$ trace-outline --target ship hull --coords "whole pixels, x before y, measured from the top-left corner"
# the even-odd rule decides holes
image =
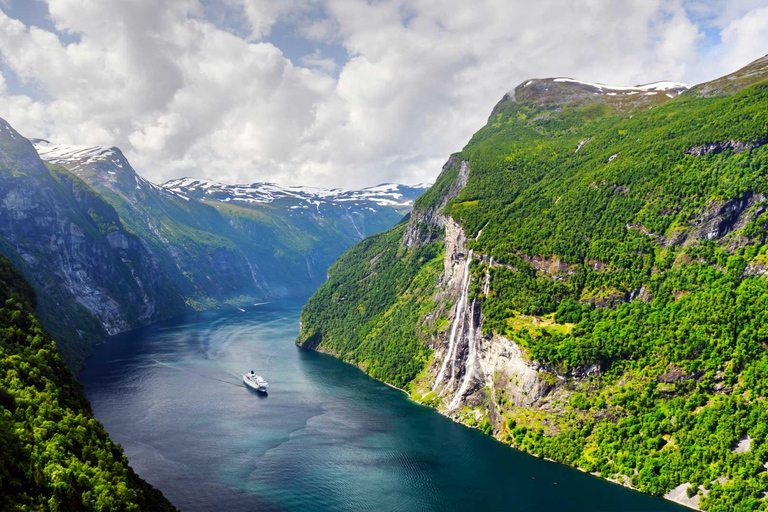
[[[243,381],[245,385],[254,390],[261,393],[267,393],[267,387],[266,382],[262,385],[252,381],[253,380],[247,378],[247,376],[243,376]]]

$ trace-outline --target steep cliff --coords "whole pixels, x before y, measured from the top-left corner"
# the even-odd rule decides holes
[[[40,313],[48,329],[57,337],[62,357],[76,365],[87,351],[90,343],[98,341],[101,337],[178,314],[186,309],[184,299],[163,273],[153,255],[140,238],[126,229],[115,210],[81,180],[59,167],[44,165],[30,142],[15,131],[4,120],[0,120],[0,250],[20,267],[38,292]]]
[[[768,367],[763,321],[768,293],[766,253],[768,87],[762,59],[735,74],[691,89],[670,83],[618,88],[566,79],[530,80],[503,97],[487,122],[460,153],[452,155],[434,186],[417,201],[409,222],[350,249],[330,270],[329,279],[304,308],[299,344],[332,353],[409,392],[412,397],[523,450],[569,464],[645,491],[711,510],[750,510],[766,506],[762,498],[768,485],[764,423],[768,418],[763,377]]]

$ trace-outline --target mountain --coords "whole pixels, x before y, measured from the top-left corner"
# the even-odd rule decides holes
[[[430,185],[422,184],[411,186],[387,183],[358,190],[328,189],[294,186],[282,186],[272,183],[255,183],[248,185],[230,185],[189,178],[182,178],[166,182],[162,187],[197,199],[242,205],[271,204],[292,210],[321,210],[339,208],[350,214],[359,215],[375,212],[377,208],[392,209],[401,217],[409,212],[415,199]]]
[[[63,357],[68,361],[80,361],[88,351],[90,344],[101,340],[103,336],[179,314],[187,309],[183,298],[164,275],[156,260],[140,238],[125,227],[115,209],[77,177],[57,166],[45,166],[30,142],[0,119],[0,251],[22,270],[38,292],[38,309],[48,329],[57,339]]]
[[[309,255],[309,267],[317,267],[320,271],[312,270],[307,278],[312,284],[307,295],[324,281],[326,269],[344,250],[367,236],[387,229],[402,219],[410,210],[414,201],[429,186],[424,184],[411,186],[389,183],[357,190],[329,189],[281,186],[273,183],[256,183],[245,185],[230,185],[189,178],[182,178],[164,183],[163,188],[201,201],[215,207],[236,226],[243,215],[265,214],[280,218],[282,223],[291,227],[288,231],[306,233],[311,237],[310,246],[313,253]],[[281,227],[273,233],[274,237],[285,236]],[[238,226],[244,233],[249,231],[248,226]],[[319,255],[320,259],[319,265],[313,264]],[[317,251],[326,252],[318,255]]]
[[[288,253],[291,239],[282,244],[271,228],[272,220],[266,216],[263,220],[253,216],[257,231],[253,237],[247,236],[233,227],[228,219],[215,208],[148,182],[137,174],[118,148],[53,145],[36,139],[35,146],[42,159],[50,163],[62,166],[89,185],[115,209],[126,226],[141,238],[158,261],[159,265],[183,296],[196,308],[213,307],[226,301],[267,300],[289,295],[286,286],[302,287],[301,277],[306,278],[306,272],[291,273],[296,278],[285,286],[270,282],[270,276],[288,270],[272,256],[280,249]],[[303,258],[299,267],[306,268]],[[271,283],[280,289],[270,289]]]
[[[393,185],[384,185],[359,191],[327,190],[302,187],[283,187],[273,184],[227,185],[189,178],[174,180],[158,187],[138,175],[119,149],[114,147],[57,145],[38,139],[33,142],[42,159],[65,168],[88,184],[116,209],[125,225],[145,241],[165,273],[195,308],[213,307],[224,302],[275,300],[290,297],[307,297],[324,281],[327,268],[347,248],[364,237],[391,227],[409,211],[413,201],[425,189]]]
[[[171,511],[175,509],[159,491],[139,478],[129,466],[120,446],[113,443],[102,426],[94,417],[82,390],[58,354],[55,344],[43,328],[35,313],[36,297],[32,288],[6,258],[0,257],[0,487],[0,510],[138,510]]]
[[[118,147],[56,145],[41,139],[26,140],[4,121],[0,121],[0,251],[22,270],[39,294],[39,312],[48,330],[56,337],[63,359],[76,371],[93,344],[107,336],[195,309],[207,309],[227,303],[307,297],[325,280],[327,268],[343,251],[366,236],[388,228],[400,220],[423,189],[390,184],[357,191],[306,189],[265,185],[242,187],[203,183],[213,194],[199,194],[193,179],[176,180],[172,186],[157,186],[138,175]],[[232,200],[227,194],[246,194],[248,188],[248,201]]]
[[[303,309],[298,345],[335,355],[360,367],[373,376],[406,390],[411,397],[517,448],[692,507],[710,510],[762,510],[768,485],[766,432],[768,381],[768,231],[768,60],[766,56],[734,74],[690,88],[668,83],[629,87],[612,87],[557,78],[527,81],[505,95],[462,151],[451,156],[434,185],[416,201],[410,219],[351,248],[330,267],[329,278]]]

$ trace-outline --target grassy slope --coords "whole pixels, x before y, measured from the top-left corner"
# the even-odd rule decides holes
[[[35,313],[35,295],[31,287],[9,261],[0,257],[0,509],[9,511],[18,510],[114,511],[121,510],[175,510],[171,504],[155,489],[138,477],[129,466],[120,446],[112,443],[102,425],[93,418],[89,405],[80,387],[58,354],[55,344],[43,329]]]
[[[507,101],[498,105],[491,118],[457,157],[470,161],[471,174],[464,192],[446,208],[472,239],[482,226],[482,236],[469,247],[513,268],[494,267],[489,296],[482,296],[476,285],[471,292],[483,300],[484,328],[514,338],[534,358],[562,372],[598,362],[603,369],[600,375],[576,383],[556,412],[518,409],[503,401],[492,405],[505,420],[492,426],[497,436],[523,449],[611,477],[628,475],[633,486],[658,495],[685,481],[710,489],[701,505],[710,510],[751,510],[767,506],[759,497],[768,486],[766,437],[768,356],[764,318],[768,299],[767,279],[752,274],[766,267],[768,249],[761,195],[768,195],[768,145],[740,153],[729,151],[700,157],[683,154],[687,147],[726,140],[755,141],[764,139],[768,130],[768,89],[764,82],[726,96],[699,97],[690,93],[645,111],[621,111],[599,103],[565,106]],[[418,375],[430,353],[397,339],[428,339],[419,317],[399,318],[395,337],[385,327],[375,331],[368,326],[394,327],[385,314],[406,296],[429,263],[397,271],[407,260],[398,256],[399,228],[353,248],[331,270],[329,280],[304,310],[302,337],[321,341],[320,346],[362,366],[383,379],[401,385],[408,383],[396,369],[374,373],[392,352],[418,356],[406,376]],[[748,204],[735,231],[708,241],[700,231],[709,211],[714,217],[722,205],[741,200]],[[524,319],[531,315],[552,315],[565,328],[526,329]],[[555,276],[535,269],[530,262],[555,257],[569,269]],[[753,440],[750,452],[732,453],[733,446],[746,434]],[[426,193],[416,205],[424,209],[439,199],[439,193]],[[352,303],[333,302],[333,290],[344,288]],[[380,252],[389,256],[385,267],[368,262]],[[433,287],[416,296],[425,304],[433,299]],[[360,322],[355,310],[359,305],[372,312]],[[627,300],[627,296],[644,288],[645,300]],[[671,370],[683,376],[665,383]],[[365,276],[375,276],[376,285],[366,285]],[[578,142],[593,139],[575,153]]]

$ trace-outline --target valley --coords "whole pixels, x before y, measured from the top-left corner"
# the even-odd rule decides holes
[[[386,184],[357,191],[315,189],[264,184],[232,186],[183,178],[159,187],[138,175],[118,147],[57,145],[35,138],[32,144],[1,120],[0,141],[2,148],[0,203],[0,251],[26,274],[40,296],[40,316],[57,341],[65,361],[76,371],[95,343],[108,336],[190,311],[214,308],[227,304],[307,297],[325,280],[327,268],[343,251],[366,236],[383,230],[400,221],[425,187]]]
[[[768,512],[768,54],[768,5],[748,0],[506,2],[201,0],[145,1],[0,0],[0,510],[9,512],[338,511]]]

